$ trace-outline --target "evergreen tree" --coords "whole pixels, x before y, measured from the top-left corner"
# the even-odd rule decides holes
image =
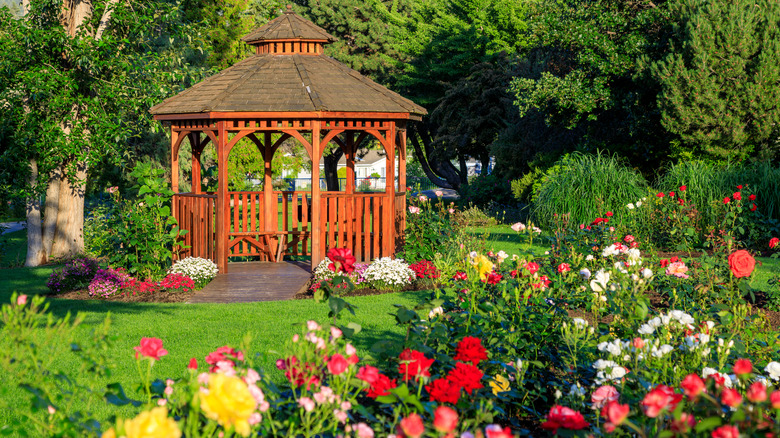
[[[658,101],[663,126],[672,133],[679,135],[687,151],[679,151],[680,156],[698,155],[721,160],[743,159],[758,151],[764,151],[774,145],[780,117],[780,4],[773,0],[736,0],[725,2],[710,0],[684,0],[680,6],[681,21],[677,28],[678,38],[669,54],[662,60],[653,65],[652,71],[662,86]]]

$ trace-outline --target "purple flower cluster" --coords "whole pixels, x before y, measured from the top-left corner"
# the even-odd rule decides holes
[[[370,265],[370,263],[354,263],[354,270],[350,277],[355,285],[361,284],[366,281],[363,275]]]
[[[69,260],[61,269],[53,271],[46,285],[52,293],[57,294],[84,288],[89,284],[98,270],[99,266],[97,260],[87,257]]]
[[[99,269],[90,283],[88,289],[90,296],[97,296],[105,298],[119,292],[125,282],[129,280],[129,275],[122,271],[109,268],[107,269]]]

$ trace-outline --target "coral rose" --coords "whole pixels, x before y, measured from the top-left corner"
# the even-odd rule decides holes
[[[334,375],[339,375],[346,371],[349,365],[349,364],[342,354],[335,353],[328,361],[327,368],[330,373]]]
[[[746,250],[739,250],[729,255],[728,260],[729,266],[733,275],[738,278],[746,277],[751,275],[755,267],[755,260]]]
[[[167,410],[165,407],[157,407],[147,411],[143,412],[131,420],[125,420],[124,424],[125,434],[126,438],[140,438],[144,437],[155,438],[180,438],[182,433],[177,424],[172,418],[168,417]]]
[[[331,248],[327,254],[327,258],[334,262],[329,265],[329,269],[337,273],[340,272],[352,273],[354,270],[354,263],[356,262],[356,258],[352,254],[351,250],[347,248]]]
[[[404,378],[404,380],[408,380],[409,377],[416,377],[420,376],[429,377],[429,369],[434,360],[426,358],[423,353],[415,350],[405,349],[399,356],[400,362],[398,371]]]
[[[737,427],[729,425],[724,425],[714,430],[711,434],[712,438],[739,438],[739,431]]]
[[[610,385],[603,385],[596,390],[592,395],[591,400],[595,409],[600,409],[605,406],[609,402],[614,401],[618,399],[620,395],[616,388]]]
[[[163,342],[161,339],[155,338],[141,338],[139,346],[134,347],[135,352],[136,350],[135,358],[138,359],[139,355],[150,358],[154,360],[159,360],[160,357],[168,354],[167,350],[162,348]]]
[[[551,409],[547,416],[547,421],[540,426],[545,429],[550,430],[556,433],[558,428],[577,430],[583,429],[589,426],[590,424],[584,420],[583,415],[579,412],[575,411],[570,408],[558,405],[554,405]]]
[[[694,399],[703,392],[705,385],[704,381],[696,374],[690,374],[685,377],[681,383],[681,386],[685,393],[690,399]]]
[[[645,413],[649,418],[657,418],[664,409],[673,410],[682,398],[682,394],[675,394],[672,388],[664,385],[659,385],[648,393],[644,398],[641,405]]]
[[[257,403],[245,382],[237,377],[219,373],[210,375],[208,391],[202,389],[199,395],[202,410],[208,418],[215,420],[225,428],[233,428],[235,432],[243,436],[248,436],[250,432],[249,418],[257,408]]]
[[[485,427],[485,434],[486,438],[514,438],[514,435],[509,427],[504,427],[503,429],[500,425],[492,424]]]
[[[780,238],[774,237],[772,238],[771,238],[768,245],[770,249],[773,249],[777,247],[780,242]]]
[[[425,431],[425,427],[423,423],[422,419],[418,414],[413,413],[400,421],[400,429],[404,436],[411,438],[415,438],[419,437],[423,435]]]

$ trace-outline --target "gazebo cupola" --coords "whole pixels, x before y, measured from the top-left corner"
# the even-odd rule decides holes
[[[293,12],[291,5],[288,5],[286,10],[282,16],[257,29],[241,39],[246,43],[254,47],[256,54],[276,54],[280,55],[301,54],[316,55],[324,53],[324,45],[337,40],[335,38],[317,26]]]
[[[175,257],[196,256],[213,259],[224,274],[231,257],[256,257],[268,261],[281,261],[285,255],[311,256],[312,268],[320,262],[330,247],[349,247],[358,259],[365,261],[394,254],[405,225],[406,165],[406,130],[408,121],[420,121],[425,109],[324,54],[324,45],[337,40],[321,28],[296,14],[289,6],[283,14],[243,38],[245,42],[255,47],[255,54],[151,108],[156,120],[170,123],[173,202],[173,214],[184,231],[183,248]],[[273,190],[271,160],[284,141],[296,141],[304,147],[312,163],[311,187],[301,190]],[[263,191],[235,191],[228,187],[228,157],[238,141],[252,141],[265,163]],[[371,141],[376,141],[386,156],[386,182],[379,190],[357,192],[354,171],[356,151]],[[321,190],[319,163],[329,143],[342,149],[348,162],[345,191],[331,192]],[[216,149],[218,171],[216,192],[203,192],[201,184],[201,154],[208,144]],[[186,138],[192,149],[192,191],[179,193],[179,149]]]

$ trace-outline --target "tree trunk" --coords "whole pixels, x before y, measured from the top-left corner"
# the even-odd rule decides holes
[[[438,160],[433,158],[433,140],[431,134],[431,128],[427,122],[418,122],[410,127],[410,133],[408,137],[411,141],[415,150],[415,156],[420,162],[427,177],[436,185],[443,188],[458,189],[463,181],[461,174],[466,171],[462,164],[461,169],[457,169],[449,160]]]
[[[38,176],[38,170],[37,161],[33,159],[29,162],[30,170],[30,176],[28,182],[30,188],[33,189],[33,194],[26,199],[27,239],[27,251],[25,263],[25,267],[36,267],[46,262],[46,253],[44,249],[42,238],[40,198],[34,190],[37,184]]]
[[[44,212],[43,235],[43,246],[46,256],[50,256],[56,231],[57,221],[59,206],[59,194],[61,182],[63,175],[62,169],[59,166],[52,171],[49,179],[46,194]]]
[[[59,192],[59,204],[55,237],[50,256],[52,258],[64,258],[78,255],[84,252],[83,228],[84,220],[84,206],[86,182],[86,163],[80,162],[70,176],[64,176],[61,180],[61,184]]]
[[[338,170],[338,162],[344,154],[343,150],[340,148],[335,148],[328,154],[324,156],[324,174],[326,182],[327,191],[339,191]]]

